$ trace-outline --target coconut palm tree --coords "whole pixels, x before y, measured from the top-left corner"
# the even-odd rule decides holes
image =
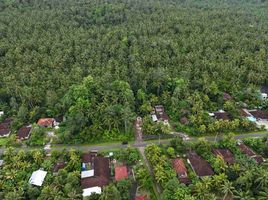
[[[251,196],[250,192],[248,191],[244,191],[238,190],[240,191],[235,191],[234,194],[234,199],[241,200],[254,200],[255,198]]]
[[[233,192],[235,189],[230,181],[224,181],[226,182],[222,185],[221,190],[221,191],[224,195],[223,200],[225,200],[228,195],[229,195],[233,196]]]

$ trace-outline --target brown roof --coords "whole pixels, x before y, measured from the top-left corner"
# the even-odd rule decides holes
[[[128,176],[127,167],[125,166],[119,166],[115,167],[115,179],[116,181],[120,181],[120,180],[128,178]]]
[[[109,180],[104,177],[87,177],[89,178],[85,178],[81,179],[81,185],[82,189],[98,186],[101,187],[105,186],[109,184]]]
[[[225,92],[223,95],[223,99],[226,101],[231,100],[233,99],[231,95],[230,94]]]
[[[225,120],[229,120],[229,118],[228,113],[224,112],[214,112],[214,115],[217,120],[221,120],[219,119]]]
[[[92,177],[85,178],[81,179],[81,185],[83,189],[86,188],[97,186],[102,187],[109,184],[110,177],[109,158],[97,156],[93,158],[94,168],[94,176]]]
[[[233,155],[230,150],[226,149],[213,149],[212,151],[214,155],[222,157],[223,160],[228,164],[234,164],[235,161]]]
[[[209,163],[201,157],[195,152],[193,151],[191,151],[187,153],[188,159],[192,168],[197,175],[198,176],[202,177],[203,176],[209,176],[214,174],[214,173]]]
[[[245,109],[241,109],[240,112],[241,116],[246,117],[250,117],[251,116],[249,112],[248,113]]]
[[[251,156],[255,156],[256,154],[252,151],[254,150],[252,150],[244,144],[239,144],[238,146],[242,153],[243,153],[251,157]]]
[[[264,119],[268,119],[268,112],[267,112],[260,110],[257,110],[253,111],[249,111],[255,118]]]
[[[189,124],[189,121],[187,117],[183,117],[180,119],[180,123],[185,125]]]
[[[81,160],[83,163],[91,163],[92,161],[92,157],[90,153],[84,153],[83,155],[82,153]]]
[[[257,155],[254,151],[244,144],[239,144],[238,146],[242,153],[246,154],[247,155],[257,161],[258,164],[262,163],[264,160],[262,156],[261,155]]]
[[[6,129],[0,129],[0,136],[4,136],[9,134],[10,133],[10,129],[8,128]]]
[[[56,163],[53,168],[53,172],[57,172],[61,169],[63,169],[66,165],[66,163],[62,161],[57,163]]]
[[[162,105],[158,105],[156,106],[155,107],[155,113],[159,121],[160,120],[162,121],[169,120],[169,118],[167,114],[166,114],[163,106]]]
[[[48,127],[49,126],[54,126],[54,123],[55,119],[53,118],[42,118],[38,120],[37,124],[40,126]]]
[[[18,130],[18,131],[17,135],[19,139],[24,139],[28,138],[31,130],[31,126],[24,126],[22,127]]]
[[[261,155],[257,155],[251,158],[255,159],[258,164],[262,164],[260,163],[264,162],[264,160],[262,156]]]

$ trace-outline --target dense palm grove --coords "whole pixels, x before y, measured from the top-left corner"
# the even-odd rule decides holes
[[[0,2],[0,104],[7,114],[16,118],[13,125],[15,129],[25,122],[35,122],[41,116],[55,116],[66,115],[68,131],[63,131],[61,140],[75,138],[82,142],[108,138],[110,134],[119,138],[128,136],[119,134],[130,132],[134,114],[147,115],[153,105],[164,104],[168,113],[175,121],[187,114],[196,133],[210,131],[204,110],[212,111],[223,107],[222,96],[224,92],[230,93],[236,102],[244,101],[250,107],[258,105],[258,86],[267,83],[267,47],[268,42],[267,31],[267,2],[258,0],[242,1],[235,0],[179,1],[175,0],[145,1],[137,0],[127,1],[115,0],[111,1],[65,0],[36,1],[32,0],[5,0]],[[92,133],[88,138],[80,139],[88,132]],[[235,107],[234,101],[228,108]]]

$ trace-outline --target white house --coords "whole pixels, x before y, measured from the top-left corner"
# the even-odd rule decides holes
[[[39,186],[43,186],[42,185],[47,174],[47,172],[42,170],[36,170],[38,171],[34,171],[31,176],[29,180],[29,183],[33,185]]]
[[[83,195],[82,193],[83,197],[86,197],[91,195],[94,194],[92,193],[101,194],[101,187],[95,186],[97,187],[94,187],[83,189]]]
[[[4,115],[4,111],[0,111],[0,117]]]

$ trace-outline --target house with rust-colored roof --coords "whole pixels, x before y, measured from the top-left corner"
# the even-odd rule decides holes
[[[234,164],[235,160],[234,161],[234,157],[232,153],[229,149],[213,149],[212,151],[215,156],[220,156],[226,163],[230,165]]]
[[[200,156],[194,151],[191,151],[187,153],[187,157],[188,157],[187,161],[190,165],[193,170],[196,174],[197,176],[201,177],[214,175],[212,168],[209,163]]]
[[[56,122],[54,118],[42,118],[38,120],[37,124],[41,127],[45,127],[46,128],[51,127],[49,128],[54,127],[55,122]]]
[[[118,181],[125,179],[129,178],[128,177],[128,173],[127,168],[126,166],[116,166],[115,169],[115,180]]]
[[[187,171],[186,167],[185,167],[183,159],[177,158],[175,159],[173,159],[172,162],[173,169],[174,169],[177,175],[177,176],[181,183],[188,184],[192,183],[191,182],[189,178],[188,179]]]
[[[247,155],[248,156],[254,159],[259,164],[263,162],[264,162],[264,160],[262,156],[261,155],[257,155],[254,151],[244,144],[240,143],[242,144],[238,144],[238,147],[242,153]]]
[[[17,137],[19,140],[23,140],[26,139],[26,141],[29,137],[31,132],[32,127],[30,125],[28,126],[24,126],[19,129],[17,133]]]

